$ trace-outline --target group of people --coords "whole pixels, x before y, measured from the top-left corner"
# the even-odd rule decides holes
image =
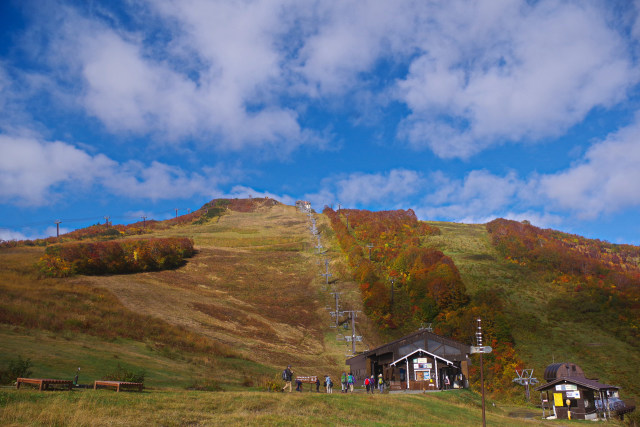
[[[373,394],[376,388],[377,388],[381,394],[384,390],[384,380],[382,374],[379,374],[377,378],[373,375],[364,379],[364,384],[367,393]],[[356,382],[352,373],[342,372],[341,379],[342,393],[353,392]],[[294,374],[289,364],[282,374],[282,378],[285,383],[281,390],[283,392],[288,388],[291,393]],[[325,387],[327,393],[331,394],[333,390],[333,382],[330,375],[325,375],[323,386]],[[297,383],[296,391],[302,391],[302,382],[298,380]],[[319,392],[320,382],[318,377],[316,380],[316,391]]]
[[[366,388],[366,392],[373,394],[376,388],[378,388],[379,392],[383,394],[385,383],[382,374],[379,374],[377,378],[373,375],[369,378],[365,378],[364,383]]]

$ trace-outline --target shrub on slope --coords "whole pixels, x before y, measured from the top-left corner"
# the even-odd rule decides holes
[[[50,246],[46,248],[44,256],[40,258],[38,265],[40,270],[44,275],[52,277],[64,277],[75,274],[86,274],[91,275],[131,273],[169,269],[178,267],[184,263],[184,259],[190,257],[195,253],[192,240],[187,238],[164,238],[160,239],[131,239],[114,241],[87,243],[73,243]]]

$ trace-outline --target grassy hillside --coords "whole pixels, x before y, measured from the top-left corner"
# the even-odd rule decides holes
[[[470,295],[485,289],[501,289],[506,301],[505,308],[515,340],[516,350],[528,368],[534,368],[534,376],[541,379],[546,366],[554,362],[570,361],[580,365],[589,378],[598,378],[601,382],[621,386],[623,398],[640,398],[637,369],[640,364],[640,352],[621,337],[610,331],[607,324],[586,324],[580,320],[581,307],[571,303],[573,295],[553,280],[555,276],[536,271],[521,263],[507,260],[491,245],[490,238],[484,225],[472,225],[437,222],[428,222],[441,229],[442,235],[429,237],[428,243],[440,249],[454,259]],[[567,298],[570,314],[567,320],[551,315],[553,307],[549,303],[559,297]]]
[[[337,339],[343,331],[332,328],[333,321],[326,309],[335,305],[330,289],[339,289],[342,309],[364,310],[361,292],[326,216],[315,215],[326,254],[318,255],[307,216],[293,208],[262,199],[235,203],[212,202],[197,212],[141,230],[113,233],[96,226],[63,238],[69,243],[78,237],[89,241],[109,238],[186,237],[193,239],[197,253],[178,269],[133,274],[55,278],[40,277],[36,264],[45,247],[36,245],[5,245],[0,252],[0,370],[18,357],[31,359],[33,377],[72,378],[80,366],[80,383],[89,383],[121,368],[144,373],[149,393],[116,395],[106,392],[45,393],[0,391],[1,423],[22,424],[32,417],[36,424],[90,424],[97,419],[104,424],[162,423],[167,425],[232,423],[261,424],[267,423],[348,424],[476,424],[480,416],[477,395],[467,391],[426,396],[355,396],[298,395],[286,396],[263,393],[270,386],[278,387],[280,370],[289,363],[299,375],[338,375],[345,367],[348,344]],[[421,246],[437,248],[453,259],[470,297],[487,290],[500,290],[518,354],[540,379],[545,366],[555,361],[571,361],[580,365],[589,376],[623,387],[623,397],[640,397],[640,389],[634,382],[640,355],[632,346],[609,331],[606,324],[587,325],[550,315],[549,302],[561,295],[570,298],[550,277],[504,257],[492,246],[485,226],[431,222],[441,233],[422,237]],[[362,314],[358,318],[358,332],[366,338],[358,350],[382,344],[376,325]],[[492,425],[518,425],[502,406],[492,407],[489,416]],[[332,274],[329,288],[324,282],[325,256]],[[226,391],[213,394],[187,390]]]
[[[234,389],[240,387],[259,387],[277,378],[284,365],[293,364],[295,373],[311,375],[337,374],[344,369],[346,343],[336,340],[336,331],[325,307],[333,303],[320,274],[321,268],[306,216],[289,206],[257,203],[249,212],[227,211],[225,215],[205,217],[196,224],[180,224],[170,227],[159,227],[148,234],[153,237],[187,236],[194,240],[197,253],[185,266],[174,270],[123,275],[97,276],[77,276],[63,279],[39,278],[34,264],[43,253],[42,247],[21,245],[2,249],[0,253],[0,340],[4,351],[0,355],[0,367],[19,356],[32,359],[34,375],[72,378],[77,367],[81,367],[81,379],[95,379],[109,373],[119,364],[134,370],[146,370],[148,386],[166,386]],[[345,282],[343,289],[357,305],[357,288]]]

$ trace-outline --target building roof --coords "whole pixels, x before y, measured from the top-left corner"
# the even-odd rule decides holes
[[[425,353],[433,357],[441,360],[449,365],[453,365],[453,362],[444,358],[429,352],[423,349],[418,349],[409,354],[398,359],[391,363],[391,365],[396,365],[397,363],[410,357],[417,353]]]
[[[586,388],[598,391],[608,390],[613,389],[617,390],[620,387],[600,383],[597,381],[584,378],[576,377],[562,377],[549,382],[536,388],[535,391],[543,391],[562,383],[569,383],[582,386]]]
[[[455,350],[464,356],[469,354],[471,350],[470,346],[456,341],[450,338],[444,337],[426,330],[420,330],[413,333],[370,350],[346,360],[348,365],[350,361],[355,361],[355,359],[377,356],[387,353],[393,352],[394,349],[407,344],[411,345],[415,339],[421,338],[426,338],[441,344],[443,348],[450,348],[451,350]],[[422,347],[423,345],[412,347],[411,351],[415,350]],[[430,352],[433,349],[429,348]]]

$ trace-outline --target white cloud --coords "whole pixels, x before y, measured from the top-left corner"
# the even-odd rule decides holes
[[[27,236],[21,232],[20,232],[13,230],[2,228],[0,228],[0,241],[5,240],[5,241],[18,240],[26,240]]]
[[[407,77],[398,81],[398,96],[412,111],[401,127],[401,134],[415,146],[427,146],[441,157],[468,157],[492,145],[506,141],[535,140],[560,134],[583,119],[589,111],[598,106],[609,107],[622,100],[627,90],[639,80],[637,70],[621,35],[608,24],[605,11],[591,3],[544,1],[531,4],[526,2],[463,2],[453,1],[440,4],[416,36],[422,53],[411,64]]]
[[[303,91],[313,97],[340,94],[351,92],[368,84],[361,74],[372,71],[379,59],[392,57],[399,59],[407,56],[414,48],[412,41],[415,22],[414,17],[420,5],[410,1],[387,2],[381,1],[338,0],[318,2],[306,12],[314,18],[303,22],[310,27],[309,34],[300,50],[294,66],[295,71],[301,74]]]
[[[5,228],[0,228],[0,241],[3,240],[7,241],[16,240],[16,241],[23,240],[32,240],[50,237],[57,235],[57,228],[54,226],[49,226],[43,231],[36,231],[32,228],[27,228],[28,232],[22,231],[18,231]],[[64,227],[60,227],[60,235],[71,231],[72,230]]]
[[[113,133],[151,136],[158,141],[182,142],[191,141],[225,150],[264,149],[283,157],[301,145],[318,142],[322,129],[304,128],[306,110],[315,103],[343,105],[348,96],[349,108],[358,108],[352,99],[368,99],[385,104],[391,95],[410,109],[397,133],[415,147],[428,147],[441,157],[468,157],[494,144],[535,140],[560,134],[581,121],[593,108],[614,106],[639,79],[630,49],[601,3],[548,0],[533,3],[522,0],[479,2],[456,0],[446,2],[333,0],[329,1],[260,0],[241,2],[194,0],[152,0],[121,11],[130,14],[122,21],[103,7],[98,13],[81,12],[82,6],[51,7],[36,22],[45,29],[31,40],[52,39],[47,46],[35,43],[30,48],[37,60],[48,58],[56,99],[71,91],[88,114],[96,117]],[[629,22],[632,36],[638,27]]]
[[[360,173],[354,173],[341,177],[332,177],[325,179],[322,183],[322,187],[318,193],[305,195],[305,198],[311,202],[315,209],[321,209],[326,205],[335,205],[339,203],[342,207],[355,208],[359,206],[363,206],[380,204],[387,205],[402,201],[417,193],[424,184],[424,180],[418,172],[401,169],[395,169],[385,173],[376,173],[372,174]]]
[[[608,136],[606,140],[595,144],[589,149],[580,162],[565,171],[540,177],[538,192],[550,200],[558,209],[573,212],[584,218],[592,219],[604,214],[615,213],[628,208],[640,206],[640,127],[640,116],[637,115],[635,123]]]
[[[285,194],[276,194],[266,191],[258,191],[252,188],[240,185],[236,185],[226,194],[220,194],[215,197],[230,198],[268,198],[276,200],[286,205],[294,205],[296,200],[295,198]]]
[[[96,185],[118,196],[156,200],[188,198],[198,194],[208,195],[216,191],[216,186],[224,180],[219,172],[213,168],[205,170],[206,175],[185,172],[180,168],[156,162],[146,165],[135,161],[131,161],[121,164],[101,154],[92,155],[69,144],[60,141],[48,142],[29,137],[16,137],[0,134],[0,150],[3,154],[0,158],[0,195],[4,200],[23,205],[38,206],[52,204],[66,191],[90,190]]]
[[[73,94],[78,104],[102,122],[110,132],[126,135],[151,136],[158,142],[183,142],[194,138],[202,144],[224,150],[240,150],[249,147],[266,147],[268,152],[283,156],[303,143],[317,143],[318,138],[311,131],[301,129],[296,111],[283,105],[278,99],[285,87],[282,78],[282,52],[275,45],[275,38],[281,30],[278,8],[267,2],[256,7],[196,1],[187,2],[151,2],[153,13],[136,17],[137,31],[129,31],[109,19],[106,23],[93,16],[84,16],[76,9],[66,6],[50,11],[65,23],[50,34],[49,46],[41,52],[58,83],[50,90],[61,97],[60,89]],[[155,31],[163,31],[164,42],[148,36]]]
[[[520,201],[520,196],[526,187],[526,183],[520,180],[513,171],[505,176],[498,176],[483,170],[472,171],[462,180],[451,179],[441,172],[433,173],[430,177],[429,193],[422,201],[420,206],[415,209],[421,218],[442,219],[450,219],[461,222],[472,222],[491,217],[502,216],[515,204]]]

